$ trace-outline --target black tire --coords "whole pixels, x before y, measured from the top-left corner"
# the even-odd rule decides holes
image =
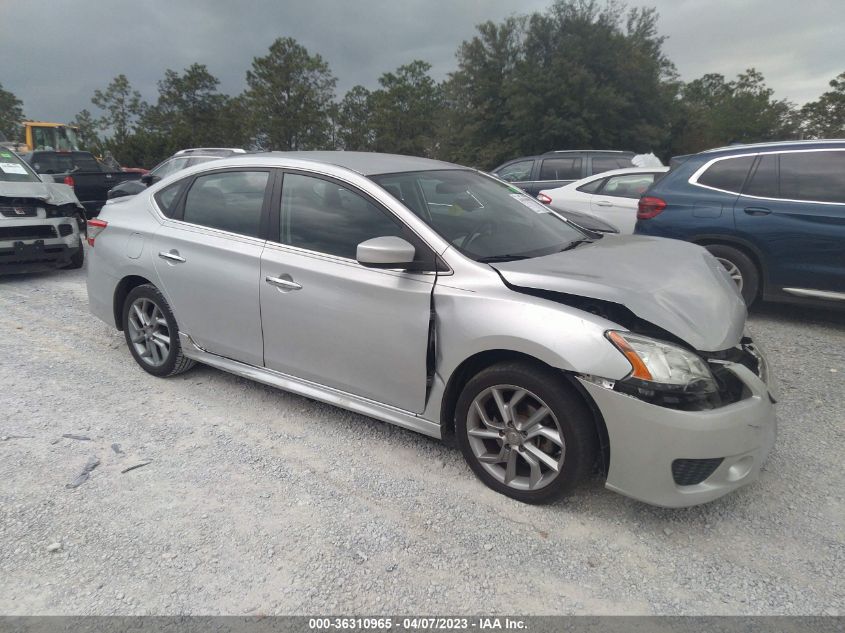
[[[78,248],[72,256],[69,263],[61,268],[65,269],[79,269],[83,267],[84,263],[84,252],[83,243],[81,237],[78,244]]]
[[[466,384],[460,396],[456,407],[455,430],[456,440],[467,463],[479,479],[494,490],[519,501],[532,504],[547,503],[562,497],[589,477],[597,455],[598,441],[595,425],[590,411],[581,397],[558,372],[538,364],[517,361],[497,364],[481,371]],[[564,442],[563,463],[558,472],[550,482],[535,490],[526,489],[520,490],[494,477],[479,460],[472,448],[468,431],[469,411],[475,399],[491,388],[503,385],[509,385],[523,389],[540,398],[555,416]]]
[[[758,297],[760,285],[760,273],[756,265],[747,254],[733,247],[720,244],[712,244],[704,246],[713,256],[722,261],[723,265],[727,262],[735,266],[741,276],[742,284],[740,291],[747,306],[751,306]]]
[[[168,377],[182,373],[194,366],[195,361],[184,356],[179,340],[177,323],[170,307],[162,293],[153,284],[145,284],[133,288],[128,294],[124,302],[122,313],[122,324],[127,345],[135,360],[142,369],[157,377]],[[166,322],[166,330],[170,341],[167,353],[160,364],[154,365],[143,357],[132,340],[130,333],[132,329],[130,321],[130,314],[134,303],[140,299],[145,299],[153,304],[160,310]]]

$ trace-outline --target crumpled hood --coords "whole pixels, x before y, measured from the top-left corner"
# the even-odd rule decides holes
[[[33,198],[42,200],[48,204],[58,206],[66,204],[73,204],[82,208],[71,186],[59,183],[33,182],[10,182],[0,181],[0,196],[15,198]]]
[[[571,250],[536,258],[491,264],[510,285],[530,289],[545,290],[613,302],[625,306],[639,317],[671,333],[700,351],[720,351],[736,345],[742,336],[746,317],[746,308],[735,286],[716,259],[700,246],[675,240],[634,235],[606,235],[590,244],[583,244]]]

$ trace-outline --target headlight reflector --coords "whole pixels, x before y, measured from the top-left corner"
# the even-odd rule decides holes
[[[712,392],[717,390],[716,383],[706,363],[696,354],[679,346],[629,332],[609,331],[605,335],[629,361],[633,369],[630,377],[653,384],[656,389],[661,387],[681,391]]]

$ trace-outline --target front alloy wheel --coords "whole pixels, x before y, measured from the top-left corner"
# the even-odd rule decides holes
[[[561,470],[565,456],[565,445],[557,419],[547,404],[533,392],[511,385],[497,385],[485,389],[473,400],[467,421],[467,433],[470,447],[483,468],[498,481],[519,490],[537,490],[551,483]]]
[[[542,364],[528,361],[506,361],[484,369],[466,383],[458,400],[455,412],[455,428],[456,440],[470,468],[489,487],[505,495],[526,503],[542,503],[558,498],[586,479],[595,461],[598,448],[596,424],[584,400],[560,372]]]

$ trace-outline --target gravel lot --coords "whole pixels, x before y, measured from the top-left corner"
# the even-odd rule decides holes
[[[147,375],[132,361],[121,334],[89,316],[83,271],[0,278],[0,614],[318,614],[335,613],[694,614],[842,614],[845,571],[843,451],[845,412],[845,313],[768,305],[752,314],[750,329],[766,346],[781,383],[780,436],[759,482],[709,505],[681,510],[657,509],[607,492],[598,480],[568,500],[548,507],[528,507],[491,492],[473,477],[458,452],[417,434],[204,367],[166,381]],[[79,488],[66,489],[93,455],[101,461]],[[150,464],[124,474],[121,470],[147,459]],[[87,436],[91,441],[63,438],[63,433]]]

